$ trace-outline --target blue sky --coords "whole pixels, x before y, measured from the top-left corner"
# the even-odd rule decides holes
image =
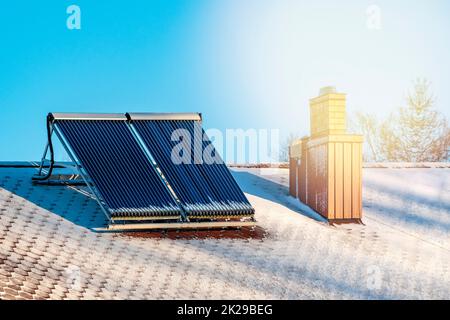
[[[404,104],[405,93],[415,78],[426,77],[432,82],[437,108],[450,118],[450,35],[450,1],[266,1],[262,0],[122,1],[19,1],[3,4],[0,13],[1,48],[0,53],[0,160],[35,160],[40,158],[45,141],[45,116],[50,111],[77,112],[164,112],[197,111],[203,113],[205,128],[255,128],[280,129],[283,137],[290,132],[305,134],[309,131],[308,99],[316,95],[321,86],[334,85],[339,90],[348,94],[348,112],[359,110],[385,116],[395,108]],[[81,7],[81,30],[69,30],[66,26],[66,9],[71,3]],[[373,30],[366,27],[368,5],[376,4],[381,10],[381,30]]]

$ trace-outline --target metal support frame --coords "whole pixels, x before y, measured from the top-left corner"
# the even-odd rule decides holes
[[[104,202],[101,197],[99,193],[95,190],[95,186],[93,186],[88,182],[92,180],[86,171],[85,173],[80,163],[73,153],[68,144],[65,140],[62,134],[60,133],[56,123],[52,123],[55,129],[54,131],[61,143],[63,147],[67,153],[74,164],[80,175],[87,186],[89,190],[94,196],[96,200],[100,206],[103,212],[110,223],[115,223],[111,218],[109,211],[105,206]]]
[[[43,168],[44,166],[44,162],[45,162],[49,147],[49,143],[47,142],[43,155],[41,159],[41,163],[38,170],[38,175],[41,175],[42,173]]]
[[[125,115],[121,113],[51,113],[53,120],[107,120],[126,121],[127,119]]]
[[[188,229],[203,229],[226,228],[252,227],[256,225],[256,221],[210,221],[206,222],[194,222],[160,223],[144,223],[124,224],[120,224],[110,225],[106,228],[97,228],[96,231],[129,231],[144,230],[173,229],[177,230]]]
[[[39,185],[59,186],[84,186],[87,184],[82,180],[69,180],[71,179],[66,180],[62,180],[48,179],[49,180],[35,181],[32,183]]]
[[[202,118],[201,113],[128,113],[126,114],[127,118],[131,121],[136,120],[188,120],[201,121]]]

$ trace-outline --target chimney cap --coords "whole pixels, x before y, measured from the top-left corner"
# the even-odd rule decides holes
[[[336,88],[333,86],[325,86],[327,87],[322,87],[319,92],[319,96],[322,95],[336,93]]]

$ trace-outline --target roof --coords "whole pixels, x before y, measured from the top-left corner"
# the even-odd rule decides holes
[[[30,179],[36,168],[0,167],[0,168],[0,299],[35,298],[60,299],[119,298],[136,299],[248,299],[401,298],[448,298],[450,294],[450,245],[449,241],[450,223],[450,169],[364,169],[364,196],[365,226],[355,225],[330,226],[297,200],[287,196],[287,169],[233,169],[233,174],[257,211],[258,228],[254,230],[152,233],[97,233],[93,229],[107,222],[97,204],[83,187],[51,186],[32,185]],[[379,287],[373,286],[367,277],[379,271],[381,278]]]

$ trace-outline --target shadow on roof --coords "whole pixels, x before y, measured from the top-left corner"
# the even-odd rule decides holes
[[[304,216],[317,221],[326,222],[326,220],[307,206],[289,195],[288,187],[282,184],[272,181],[261,176],[248,171],[231,170],[232,174],[244,192],[279,204],[288,208]]]
[[[95,228],[105,227],[107,224],[107,220],[95,199],[92,198],[89,192],[87,192],[85,187],[73,186],[57,186],[33,185],[31,181],[31,177],[37,170],[30,168],[23,169],[13,168],[0,168],[0,187],[42,208],[62,217],[71,222],[82,227],[92,230]]]

